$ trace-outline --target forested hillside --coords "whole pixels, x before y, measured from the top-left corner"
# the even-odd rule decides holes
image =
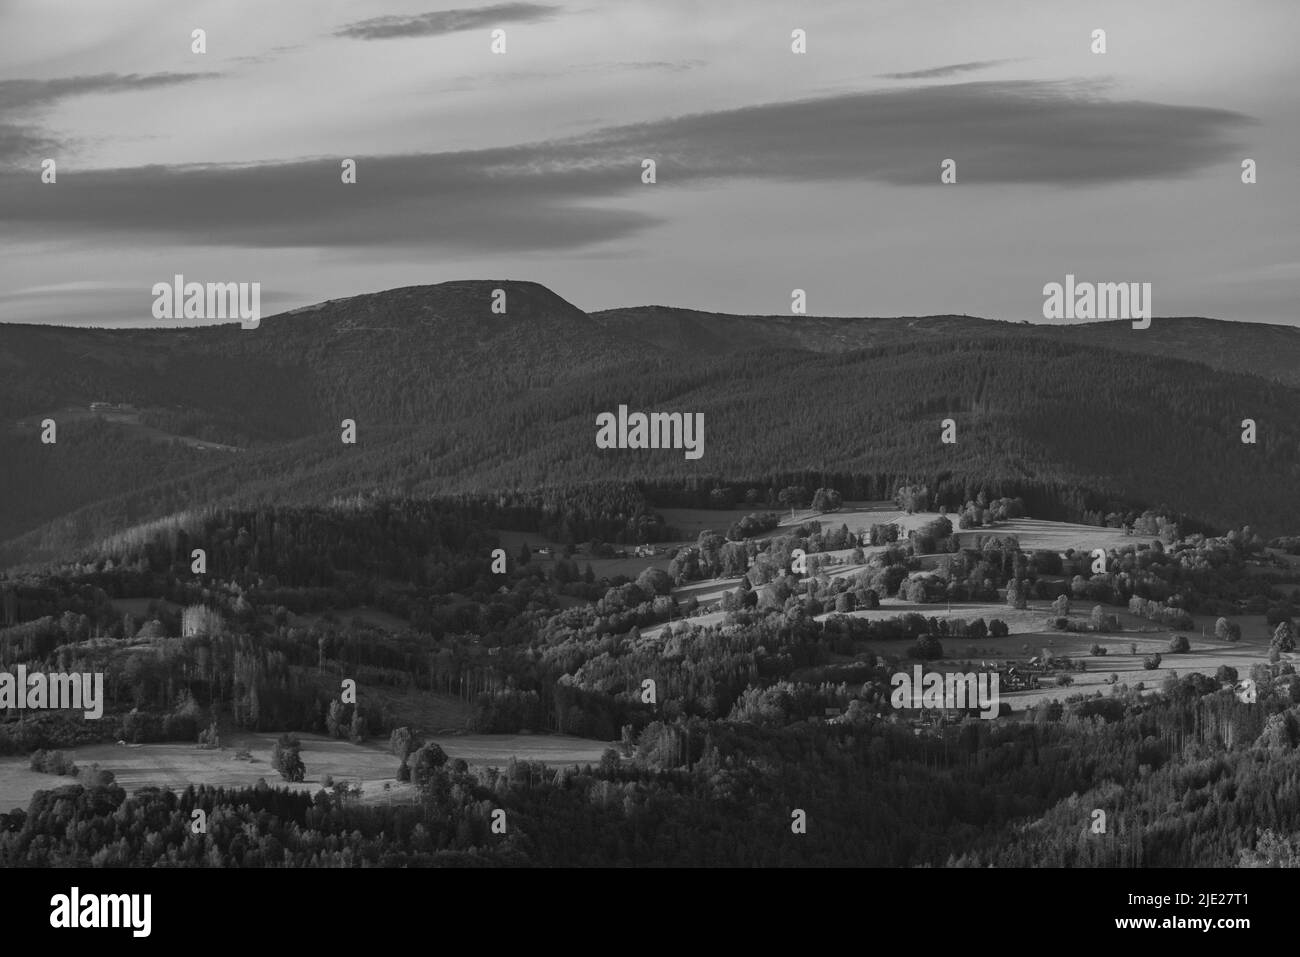
[[[1258,375],[1291,386],[1300,386],[1300,326],[1251,324],[1198,317],[1157,317],[1147,329],[1135,331],[1127,320],[1100,321],[1063,324],[992,321],[970,316],[936,316],[876,318],[848,318],[795,315],[742,316],[656,306],[611,309],[592,313],[591,317],[608,330],[681,354],[703,349],[715,354],[758,347],[776,349],[796,347],[819,352],[837,352],[876,346],[903,345],[922,341],[976,338],[1041,339],[1050,342],[1197,362],[1218,370]]]
[[[1114,339],[1106,324],[1056,337],[1029,327],[961,320],[962,335],[920,334],[861,349],[851,337],[838,352],[784,320],[750,339],[722,325],[728,348],[678,348],[651,327],[594,320],[539,285],[507,282],[508,314],[491,313],[491,282],[411,288],[335,302],[265,320],[257,331],[231,328],[116,332],[0,326],[0,414],[14,426],[0,438],[5,467],[0,505],[1,561],[45,558],[179,509],[211,505],[318,502],[374,489],[415,495],[575,494],[594,483],[684,492],[721,484],[772,483],[791,473],[816,475],[851,496],[883,497],[904,479],[954,487],[960,505],[982,487],[991,495],[1024,495],[1037,516],[1079,519],[1087,511],[1154,505],[1224,529],[1244,522],[1274,533],[1300,528],[1300,504],[1290,492],[1300,478],[1300,392],[1255,376],[1214,370],[1205,365],[1081,344]],[[634,410],[702,412],[705,421],[703,458],[689,461],[679,450],[601,450],[595,444],[595,416],[623,404]],[[101,421],[66,421],[54,446],[40,443],[37,417],[97,401],[129,403],[161,423],[247,440],[243,452],[216,452],[145,441],[123,426]],[[1279,346],[1287,331],[1242,327],[1242,337]],[[1242,444],[1242,421],[1257,422],[1258,444]],[[357,424],[356,445],[339,441],[344,418]],[[956,421],[956,443],[940,443],[941,422]],[[842,320],[848,330],[898,320]]]
[[[757,562],[722,628],[681,620],[658,641],[640,638],[637,626],[661,619],[673,604],[655,575],[614,583],[572,579],[563,562],[487,575],[482,555],[494,538],[457,511],[414,501],[322,509],[207,513],[116,543],[91,561],[4,585],[3,666],[105,670],[110,703],[102,725],[53,714],[0,724],[2,750],[33,755],[52,778],[25,806],[0,815],[0,866],[361,866],[577,865],[1162,866],[1296,865],[1300,807],[1292,786],[1300,758],[1300,684],[1289,661],[1255,666],[1258,703],[1244,704],[1233,693],[1231,668],[1215,676],[1167,673],[1156,692],[1119,684],[1107,695],[1066,695],[1031,709],[1022,721],[947,721],[921,728],[899,719],[888,704],[890,676],[916,655],[908,640],[987,644],[1006,629],[910,614],[890,621],[818,616],[824,603],[856,594],[859,608],[900,586],[915,561],[910,544],[879,556],[856,580],[794,582],[780,571],[793,544],[814,547],[820,533],[739,545],[777,560]],[[296,793],[272,786],[123,789],[108,768],[67,769],[56,748],[119,735],[131,742],[196,741],[203,747],[240,728],[314,731],[357,740],[393,732],[395,774],[415,784],[410,800],[364,805],[345,783]],[[387,705],[339,706],[338,675],[358,675],[366,703],[387,687],[469,694],[476,728],[558,730],[621,740],[597,766],[556,766],[513,760],[503,767],[473,767],[422,741]],[[1262,606],[1271,587],[1247,570],[1264,553],[1262,542],[1236,534],[1159,549],[1130,546],[1114,556],[1116,573],[1077,579],[1076,597],[1110,602],[1175,600],[1194,610],[1228,609],[1248,595]],[[956,555],[976,588],[1022,575],[1037,591],[1060,589],[1060,556],[993,544]],[[397,636],[339,622],[328,612],[362,601],[403,613],[414,627]],[[152,621],[117,613],[113,603],[138,594],[164,596]],[[190,575],[187,549],[201,541],[212,557],[208,576]],[[555,598],[587,589],[595,602],[561,611]],[[645,675],[659,681],[659,705],[638,700]],[[205,835],[188,828],[194,807],[208,812]],[[1109,815],[1105,834],[1090,832],[1096,808]],[[1268,613],[1288,627],[1293,608],[1279,604]],[[489,827],[497,809],[508,815],[505,835]],[[291,619],[314,610],[328,613],[307,627]],[[793,813],[805,815],[806,833],[791,832]],[[865,650],[883,639],[892,650],[884,656]]]

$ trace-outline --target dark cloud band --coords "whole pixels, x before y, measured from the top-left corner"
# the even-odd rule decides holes
[[[648,214],[619,209],[617,199],[639,190],[738,178],[807,183],[876,182],[897,185],[935,185],[943,158],[956,158],[964,188],[979,184],[1049,184],[1074,187],[1180,178],[1237,156],[1236,134],[1254,120],[1242,114],[1219,109],[1104,99],[1093,86],[1022,81],[949,85],[770,104],[603,129],[581,137],[483,150],[402,156],[358,157],[357,184],[341,185],[339,159],[245,166],[155,167],[83,172],[48,190],[33,172],[0,176],[0,221],[27,236],[64,237],[92,232],[151,235],[171,241],[261,247],[405,246],[502,252],[579,247],[628,236],[659,221]],[[658,163],[658,185],[641,185],[641,161],[648,156]]]
[[[878,78],[901,80],[945,78],[950,76],[992,68],[1015,60],[995,59],[982,61],[973,61],[908,72],[877,74]]]
[[[353,39],[370,40],[432,36],[488,27],[495,27],[507,23],[536,22],[548,19],[555,15],[559,8],[541,4],[519,2],[498,4],[476,9],[456,9],[430,12],[413,16],[387,16],[369,19],[349,24],[336,31],[335,36]]]
[[[93,94],[126,92],[168,87],[220,76],[216,73],[160,73],[156,74],[103,74],[39,80],[27,79],[0,80],[0,113],[15,112],[35,106],[44,106],[68,97]]]

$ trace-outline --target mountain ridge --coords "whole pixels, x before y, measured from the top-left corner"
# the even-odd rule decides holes
[[[539,283],[506,280],[470,280],[386,290],[269,318],[255,331],[231,325],[192,329],[100,330],[0,325],[0,462],[0,539],[45,552],[179,509],[244,499],[309,501],[381,487],[423,496],[614,483],[724,483],[810,471],[892,495],[887,482],[947,475],[962,489],[1069,487],[1092,490],[1104,500],[1162,504],[1225,527],[1248,521],[1288,529],[1300,526],[1300,510],[1284,494],[1300,480],[1300,392],[1244,359],[1267,352],[1265,371],[1300,367],[1300,335],[1220,320],[1196,320],[1183,330],[1194,333],[1174,351],[1160,322],[1141,332],[1119,322],[1053,329],[967,317],[848,319],[808,317],[745,317],[645,307],[588,314]],[[596,414],[619,406],[706,412],[706,458],[691,464],[675,453],[602,452],[594,443]],[[89,411],[97,401],[131,403],[153,431],[246,449],[227,453],[126,441],[138,435]],[[42,447],[35,428],[14,423],[53,410],[61,417],[57,447]],[[1240,421],[1248,416],[1261,423],[1258,448],[1240,444]],[[953,447],[939,443],[939,423],[954,419],[962,437]],[[358,423],[357,446],[339,443],[344,419]],[[505,289],[507,313],[491,313],[491,292]]]

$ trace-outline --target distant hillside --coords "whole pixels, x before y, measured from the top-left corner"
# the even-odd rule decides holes
[[[363,414],[390,418],[464,413],[478,408],[484,394],[549,387],[640,356],[639,344],[608,333],[577,308],[536,283],[480,281],[403,288],[326,303],[263,319],[258,329],[245,331],[234,325],[158,330],[95,330],[16,325],[0,325],[0,416],[9,421],[70,402],[123,401],[138,406],[198,408],[210,419],[244,425],[269,440],[290,438],[337,424],[337,416]],[[492,289],[507,289],[507,314],[491,313]]]
[[[1217,370],[1254,374],[1300,388],[1300,314],[1294,326],[1234,322],[1198,317],[1156,317],[1149,328],[1136,331],[1127,320],[1058,325],[1001,322],[968,316],[853,318],[802,316],[743,316],[647,305],[594,312],[592,318],[608,330],[671,351],[684,352],[699,348],[730,352],[756,348],[798,348],[824,352],[906,344],[925,340],[963,338],[1033,338],[1202,363]]]
[[[1073,516],[1107,502],[1162,505],[1224,527],[1249,522],[1264,530],[1299,531],[1300,391],[1232,369],[1253,356],[1261,369],[1300,368],[1296,330],[1198,319],[1156,321],[1145,331],[1114,323],[1055,329],[955,317],[912,319],[750,318],[651,308],[587,314],[534,282],[484,281],[413,287],[335,301],[262,320],[260,328],[112,331],[0,325],[0,461],[0,562],[52,555],[170,512],[213,505],[311,503],[377,489],[424,496],[581,487],[599,483],[675,483],[683,489],[721,481],[768,485],[797,472],[861,498],[889,496],[896,482],[917,479],[960,493],[1024,494]],[[680,451],[599,450],[594,417],[621,404],[639,409],[705,413],[705,457],[688,461]],[[36,427],[15,424],[52,410],[99,401],[130,403],[182,434],[224,437],[246,451],[219,452],[141,441],[129,430],[105,421],[61,423],[56,446],[40,445]],[[1171,358],[1156,346],[1187,330],[1172,354],[1196,347],[1209,353],[1201,363]],[[1240,421],[1248,416],[1259,423],[1258,445],[1240,443]],[[345,417],[357,422],[358,444],[341,444],[338,427]],[[940,444],[940,422],[957,421],[957,444]],[[490,312],[494,288],[507,290],[507,314]]]

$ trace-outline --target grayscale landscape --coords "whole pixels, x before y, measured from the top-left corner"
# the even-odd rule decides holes
[[[59,15],[23,0],[0,6],[0,866],[12,868],[803,867],[974,868],[1260,868],[1300,864],[1300,325],[1293,158],[1300,128],[1293,3],[1177,5],[855,4],[485,3],[447,10],[376,0],[333,6],[69,2]]]

